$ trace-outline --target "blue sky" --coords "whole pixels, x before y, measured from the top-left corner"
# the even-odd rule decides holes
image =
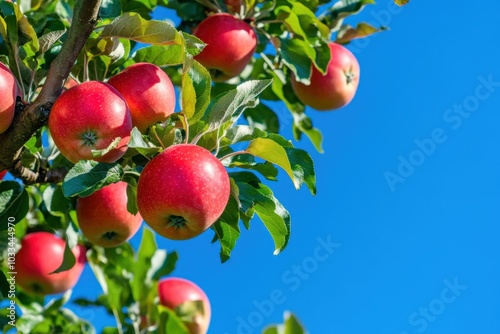
[[[500,136],[498,132],[500,96],[500,59],[498,15],[500,4],[494,1],[483,1],[479,4],[462,1],[413,1],[402,10],[390,13],[391,1],[387,0],[370,7],[349,21],[355,23],[362,19],[374,24],[389,25],[391,29],[349,47],[357,57],[361,66],[361,81],[356,98],[349,106],[336,112],[322,113],[311,110],[309,114],[324,133],[324,154],[317,153],[305,139],[296,145],[310,151],[316,163],[318,194],[313,198],[306,188],[296,192],[284,173],[280,173],[281,181],[272,185],[276,195],[292,214],[292,235],[287,250],[274,257],[272,240],[259,220],[253,220],[251,231],[244,231],[229,262],[220,265],[217,245],[211,245],[212,231],[190,241],[178,242],[158,238],[161,247],[180,252],[180,262],[173,275],[192,279],[205,290],[211,300],[213,312],[210,334],[243,334],[260,333],[265,324],[281,321],[284,310],[295,312],[311,333],[440,334],[500,333],[500,264],[499,260],[500,210]],[[74,293],[75,297],[97,293],[101,290],[87,267],[83,277]],[[113,324],[112,318],[102,318],[102,312],[73,307],[79,314],[88,318],[99,328]],[[285,106],[277,105],[284,127],[284,134],[291,139]],[[385,179],[391,173],[392,184]]]

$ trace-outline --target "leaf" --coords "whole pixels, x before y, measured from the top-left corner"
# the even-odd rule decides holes
[[[132,293],[135,301],[140,301],[147,296],[147,293],[152,286],[151,280],[146,280],[148,271],[151,265],[151,260],[157,249],[154,233],[150,229],[144,228],[141,242],[137,254],[137,259],[134,266],[134,275],[131,283]]]
[[[134,215],[138,214],[137,195],[137,180],[134,178],[130,178],[128,182],[127,183],[126,194],[127,192],[127,208],[128,212]]]
[[[50,213],[58,216],[62,216],[70,210],[71,203],[69,199],[65,197],[61,185],[49,185],[43,192],[43,198],[45,206]]]
[[[180,334],[189,334],[188,330],[180,318],[178,317],[174,311],[168,308],[158,305],[159,317],[158,334],[167,334],[171,333]]]
[[[59,273],[70,269],[75,265],[76,261],[75,255],[73,253],[68,242],[66,242],[65,247],[63,261],[59,268],[53,271],[51,274]]]
[[[16,224],[24,218],[28,212],[29,208],[29,197],[24,187],[18,183],[13,181],[2,181],[0,184],[0,231],[7,230],[9,225],[7,222],[12,222]]]
[[[356,14],[363,10],[365,6],[371,4],[375,4],[375,0],[342,0],[334,3],[332,7],[319,17],[320,20],[326,23],[329,27],[331,31],[338,31],[342,24],[344,19],[349,16]]]
[[[257,96],[267,87],[271,84],[272,80],[250,80],[238,86],[235,90],[231,90],[216,97],[212,101],[205,114],[206,122],[208,124],[208,128],[207,132],[213,131],[218,129],[225,123],[232,120],[235,121],[246,108],[253,107],[257,104]]]
[[[181,34],[169,23],[165,21],[151,20],[144,20],[139,14],[128,12],[115,19],[113,22],[106,26],[101,33],[101,38],[112,37],[125,38],[143,43],[159,45],[169,45],[174,44],[183,45],[183,39]]]
[[[151,267],[148,274],[153,280],[158,281],[161,277],[169,275],[175,268],[178,260],[178,256],[177,252],[170,252],[167,254],[165,250],[157,250],[152,259],[151,263]]]
[[[399,6],[403,6],[409,3],[411,1],[409,0],[394,0],[394,4],[395,3]]]
[[[75,196],[86,197],[105,186],[120,181],[123,174],[123,169],[119,163],[100,163],[90,160],[81,160],[69,171],[64,180],[63,185],[63,192],[66,197],[71,197]]]
[[[231,251],[235,248],[236,242],[240,235],[239,220],[239,207],[238,203],[234,197],[230,196],[229,200],[223,213],[216,223],[213,226],[218,240],[221,246],[220,254],[220,258],[222,263],[226,262],[230,257]]]
[[[175,45],[154,45],[141,48],[134,53],[133,58],[136,63],[143,62],[151,63],[158,66],[173,65],[177,65],[182,63],[183,59],[182,46],[174,44]]]
[[[188,119],[189,124],[194,124],[203,117],[204,113],[210,102],[211,86],[212,83],[210,74],[208,70],[195,60],[191,60],[187,66],[189,67],[183,71],[181,96],[182,100],[182,109]]]
[[[128,144],[128,148],[134,149],[141,154],[147,157],[148,157],[157,153],[161,150],[159,148],[147,143],[144,139],[142,133],[135,127],[134,127],[131,132],[130,140]]]
[[[245,110],[243,114],[250,126],[255,127],[263,131],[275,133],[278,133],[280,128],[280,122],[278,117],[275,112],[264,104],[262,102],[253,108]]]
[[[42,35],[39,39],[40,48],[39,52],[40,54],[44,54],[46,52],[65,34],[66,30],[55,30],[57,31],[52,31],[47,33],[47,34]]]
[[[349,25],[342,26],[337,35],[336,40],[337,43],[345,44],[355,39],[364,38],[378,32],[383,31],[388,29],[384,27],[377,28],[367,23],[361,22],[354,28]]]
[[[284,169],[291,179],[297,189],[300,187],[300,181],[295,178],[287,153],[283,147],[274,141],[270,139],[264,138],[258,138],[253,140],[245,151],[250,154],[254,155],[279,166]]]
[[[99,14],[100,18],[114,18],[120,15],[122,10],[121,5],[121,1],[119,0],[102,0],[101,5],[99,10]]]
[[[284,312],[284,324],[280,325],[275,325],[269,326],[265,328],[262,334],[307,334],[306,330],[296,317],[291,312]]]
[[[261,183],[259,179],[253,174],[248,172],[237,172],[229,174],[235,181],[240,191],[239,198],[242,205],[241,210],[245,213],[253,211],[257,214],[273,238],[275,246],[274,254],[277,255],[286,247],[290,236],[290,216],[288,212],[283,206],[275,197],[271,189],[265,185]]]
[[[280,53],[283,62],[287,67],[291,69],[294,74],[297,81],[301,82],[307,85],[310,83],[310,79],[312,72],[312,59],[315,59],[315,53],[313,48],[305,41],[297,39],[282,39],[280,45]]]

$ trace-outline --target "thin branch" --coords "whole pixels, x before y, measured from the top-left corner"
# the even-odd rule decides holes
[[[22,166],[20,159],[23,145],[34,135],[36,131],[47,124],[51,107],[61,93],[64,84],[81,50],[97,22],[100,0],[82,0],[76,2],[72,23],[69,29],[67,38],[58,55],[51,64],[45,83],[39,95],[28,107],[18,103],[16,107],[16,113],[12,125],[7,131],[0,135],[0,170],[7,169],[16,177],[23,179],[28,183],[57,181],[58,179],[51,176],[50,170],[43,177],[43,172],[36,173]]]

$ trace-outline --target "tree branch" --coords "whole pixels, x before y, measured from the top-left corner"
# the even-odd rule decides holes
[[[21,164],[20,159],[23,146],[39,129],[47,124],[51,107],[61,93],[65,81],[68,77],[78,55],[95,26],[101,0],[78,0],[75,6],[72,23],[69,29],[67,38],[58,55],[51,64],[45,83],[39,95],[31,104],[24,106],[18,103],[14,120],[10,128],[0,136],[0,170],[7,169],[16,177],[23,179],[26,183],[49,182],[58,182],[65,176],[58,172],[51,175],[50,171],[32,171]]]

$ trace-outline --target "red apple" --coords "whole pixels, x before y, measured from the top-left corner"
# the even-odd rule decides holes
[[[131,115],[125,100],[117,90],[108,84],[95,81],[88,81],[69,89],[61,94],[52,107],[49,118],[49,127],[53,140],[64,156],[74,164],[82,159],[104,162],[114,162],[123,156],[127,148],[132,128]],[[101,157],[93,158],[91,151],[105,149],[118,137],[122,138],[116,147]]]
[[[155,65],[147,63],[138,63],[128,67],[128,68],[109,79],[108,83],[118,90],[122,95],[126,101],[131,112],[133,126],[135,126],[144,134],[148,127],[155,124],[166,120],[168,116],[174,112],[176,99],[173,85],[169,77],[162,69]]]
[[[138,182],[137,199],[138,208],[145,222],[157,233],[167,238],[177,240],[190,239],[200,234],[213,224],[223,212],[228,201],[230,193],[230,184],[228,174],[221,162],[206,149],[192,144],[180,144],[169,147],[149,162],[142,172]]]
[[[212,77],[214,81],[219,82],[225,81],[240,74],[251,59],[255,51],[257,44],[257,38],[255,32],[249,24],[227,13],[218,13],[208,17],[204,20],[194,29],[193,34],[207,44],[200,54],[194,58],[211,71]]]
[[[65,241],[53,234],[46,232],[35,232],[26,235],[21,241],[21,248],[16,255],[15,272],[17,270],[16,283],[28,293],[45,295],[61,293],[73,288],[76,284],[84,268],[86,261],[86,250],[83,246],[78,245],[72,250],[76,260],[75,265],[69,270],[54,274],[50,274],[61,266],[63,261],[65,246]]]
[[[12,123],[15,114],[16,98],[19,95],[17,82],[14,76],[8,67],[1,63],[0,64],[0,133],[4,132],[9,128]]]
[[[348,104],[354,97],[358,86],[360,75],[360,68],[357,60],[353,54],[342,45],[335,43],[330,43],[331,59],[328,65],[325,76],[314,67],[312,69],[312,73],[310,85],[306,85],[297,81],[293,75],[291,81],[294,92],[301,102],[317,110],[322,111],[332,110],[340,108]]]
[[[2,170],[4,171],[0,171],[0,180],[4,178],[8,171],[6,170]]]
[[[158,293],[160,301],[160,304],[173,310],[184,303],[190,301],[201,301],[203,304],[203,313],[194,315],[194,322],[186,323],[190,334],[203,334],[207,333],[211,317],[211,307],[208,298],[202,289],[194,283],[188,280],[180,278],[167,278],[160,281],[158,285]]]
[[[114,247],[119,245],[130,239],[139,230],[142,220],[140,214],[133,215],[127,211],[127,195],[126,190],[127,186],[126,182],[121,181],[104,187],[87,197],[77,199],[76,211],[79,225],[82,232],[88,240],[96,245],[104,247]]]

